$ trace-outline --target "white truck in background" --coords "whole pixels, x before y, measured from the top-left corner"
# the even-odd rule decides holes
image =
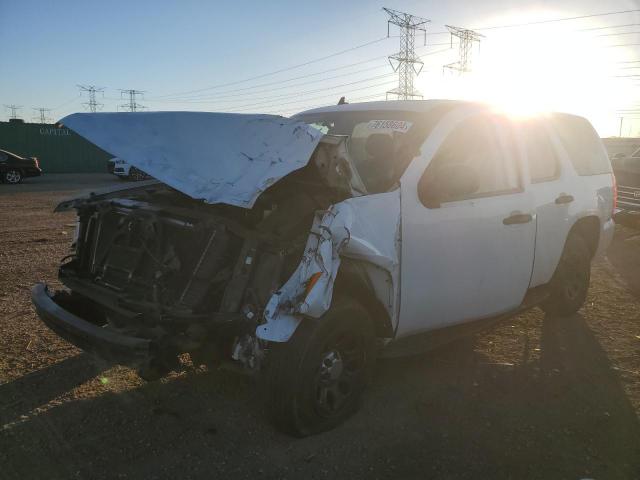
[[[114,157],[108,160],[108,172],[113,174],[124,180],[130,180],[137,181],[149,179],[149,175],[122,159],[117,157]]]

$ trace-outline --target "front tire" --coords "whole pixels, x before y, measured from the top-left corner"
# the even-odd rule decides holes
[[[22,180],[23,177],[21,171],[16,169],[11,169],[6,171],[3,175],[3,179],[5,183],[12,184],[19,184]]]
[[[301,437],[332,429],[343,422],[358,409],[361,397],[371,376],[375,353],[375,336],[370,316],[361,305],[350,299],[334,299],[333,306],[319,319],[304,319],[290,340],[285,343],[274,343],[269,351],[264,379],[267,396],[267,407],[272,420],[277,428],[287,433]]]
[[[590,281],[591,253],[585,240],[581,235],[571,234],[567,239],[563,253],[550,284],[550,297],[540,306],[545,313],[562,316],[572,315],[580,309],[586,300]]]

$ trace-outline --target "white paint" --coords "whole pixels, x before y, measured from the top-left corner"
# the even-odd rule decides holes
[[[279,291],[271,297],[265,310],[265,324],[258,326],[256,333],[260,339],[280,342],[287,341],[298,326],[301,316],[318,318],[328,310],[331,304],[334,283],[340,264],[340,256],[356,259],[378,267],[387,274],[389,281],[385,282],[375,269],[367,270],[378,298],[387,309],[394,325],[397,319],[397,306],[399,270],[398,244],[400,211],[400,190],[348,199],[333,206],[326,212],[318,212],[309,236],[303,257],[297,269]],[[302,298],[310,278],[317,272],[322,272],[321,276],[306,298]]]
[[[280,343],[289,340],[300,322],[320,318],[331,305],[334,284],[343,256],[363,262],[377,298],[386,308],[399,337],[487,317],[518,308],[528,288],[548,280],[556,266],[569,229],[580,217],[595,215],[602,221],[600,252],[610,243],[614,225],[610,218],[611,175],[577,176],[566,154],[555,139],[563,166],[559,182],[531,185],[521,143],[512,161],[519,166],[520,190],[503,194],[445,203],[438,208],[426,208],[418,198],[417,182],[448,135],[466,118],[488,112],[483,106],[461,103],[442,119],[426,140],[419,155],[407,169],[395,191],[348,199],[316,214],[300,265],[278,292],[271,297],[265,310],[265,323],[256,329],[257,338]],[[263,190],[286,174],[307,164],[323,133],[291,120],[268,116],[167,112],[154,114],[77,114],[64,120],[68,126],[95,143],[190,196],[212,203],[221,202],[250,208]],[[426,111],[440,103],[409,101],[343,105],[314,110],[318,112],[391,110]],[[505,226],[502,220],[516,212],[532,214],[532,222]],[[573,194],[575,201],[563,208],[552,203],[557,193]],[[306,286],[313,274],[320,272],[320,278],[305,297]],[[494,128],[504,147],[505,128],[497,123]]]
[[[420,155],[401,178],[402,198],[402,227],[401,308],[397,337],[404,336],[495,315],[516,308],[523,299],[528,287],[532,268],[535,237],[535,218],[527,224],[503,225],[503,219],[516,212],[535,214],[532,194],[523,191],[515,193],[443,203],[440,208],[427,208],[420,201],[418,195],[418,182],[422,174],[450,133],[467,118],[480,112],[468,108],[452,112],[444,118],[423,145]],[[495,125],[496,133],[500,135],[500,127]]]
[[[81,113],[68,116],[61,120],[64,125],[111,154],[117,156],[170,186],[195,199],[201,199],[208,203],[223,203],[251,209],[260,193],[289,173],[306,166],[323,134],[317,130],[299,121],[271,115],[252,115],[200,112],[135,112],[131,113]]]
[[[268,322],[256,328],[256,335],[263,340],[280,341],[288,340],[299,323],[299,315],[318,318],[328,309],[331,303],[334,283],[340,264],[340,253],[349,240],[350,230],[354,219],[352,208],[343,202],[332,206],[327,211],[317,212],[312,227],[301,262],[290,278],[270,299],[265,309],[264,318]],[[305,291],[310,278],[318,272],[322,275],[305,297]]]

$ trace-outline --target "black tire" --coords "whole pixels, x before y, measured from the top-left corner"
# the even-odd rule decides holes
[[[550,297],[540,306],[545,313],[562,316],[568,316],[578,311],[585,302],[590,283],[591,253],[585,240],[581,235],[573,233],[568,237],[563,253],[549,286],[550,290]]]
[[[333,304],[321,319],[304,319],[288,343],[273,343],[268,354],[263,386],[266,391],[268,412],[275,426],[286,433],[301,437],[333,429],[358,410],[362,394],[370,380],[375,358],[375,334],[369,314],[361,305],[350,299],[334,299]]]
[[[137,370],[137,373],[139,377],[148,382],[156,381],[162,378],[168,374],[170,370],[170,368],[160,361],[156,359],[152,359],[144,364],[139,366]]]
[[[23,177],[21,171],[17,169],[9,169],[3,173],[3,182],[10,184],[18,184],[22,182]]]

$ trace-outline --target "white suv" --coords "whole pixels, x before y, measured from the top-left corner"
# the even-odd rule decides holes
[[[195,363],[233,362],[265,378],[266,401],[277,426],[296,435],[306,435],[332,428],[355,411],[377,356],[404,355],[424,350],[537,304],[551,315],[570,315],[583,305],[589,285],[591,260],[612,241],[615,186],[608,156],[597,134],[585,119],[565,114],[515,121],[479,104],[451,101],[405,101],[341,105],[304,112],[290,119],[272,116],[177,112],[133,114],[74,114],[62,122],[92,142],[152,175],[159,180],[65,202],[57,208],[78,210],[79,230],[72,259],[60,266],[59,278],[71,291],[51,292],[42,283],[33,287],[33,301],[44,322],[77,345],[134,366],[148,378],[177,366],[176,355],[188,352]]]

